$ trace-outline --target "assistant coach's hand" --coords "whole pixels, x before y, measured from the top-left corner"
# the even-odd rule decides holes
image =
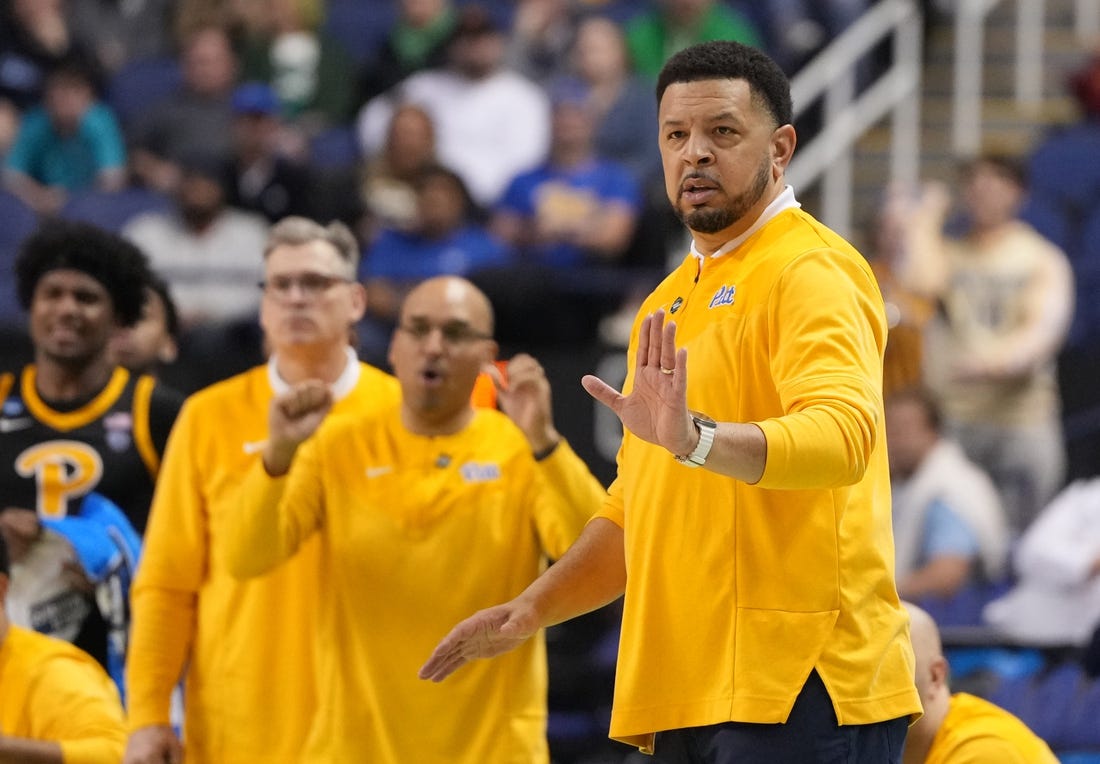
[[[479,658],[490,658],[511,650],[523,643],[538,631],[539,621],[534,609],[514,601],[480,611],[461,622],[441,641],[418,673],[419,678],[439,682],[469,661]]]

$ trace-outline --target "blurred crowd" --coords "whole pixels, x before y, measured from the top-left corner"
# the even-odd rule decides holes
[[[763,48],[791,74],[868,8],[868,0],[739,2],[720,0],[499,0],[479,3],[447,0],[11,0],[0,7],[0,271],[10,275],[26,237],[53,219],[87,222],[122,236],[146,253],[153,269],[140,322],[112,338],[111,358],[137,372],[162,373],[183,356],[190,366],[171,377],[185,393],[262,361],[268,347],[258,325],[265,251],[273,225],[290,216],[346,223],[359,250],[355,278],[365,286],[366,301],[352,338],[362,360],[383,368],[403,302],[415,285],[440,274],[466,277],[487,296],[496,314],[496,336],[506,350],[572,344],[624,347],[639,300],[688,250],[684,230],[668,208],[657,147],[654,78],[668,55],[698,41],[729,38]],[[899,593],[940,617],[965,596],[972,609],[960,621],[991,628],[999,639],[1069,650],[1100,665],[1095,634],[1100,618],[1100,503],[1093,420],[1100,402],[1075,393],[1095,371],[1100,343],[1100,163],[1100,55],[1074,73],[1067,85],[1080,107],[1080,120],[1050,132],[1024,156],[993,150],[960,162],[957,184],[883,189],[882,213],[868,248],[892,321],[884,379]],[[551,738],[559,760],[621,761],[593,746],[606,711],[615,644],[614,610],[560,629],[551,639]],[[0,281],[0,325],[6,338],[26,334],[12,277]]]
[[[181,329],[196,346],[233,356],[256,339],[239,321],[255,310],[258,243],[271,223],[293,213],[351,224],[364,252],[361,273],[372,297],[359,334],[364,358],[381,363],[399,298],[416,279],[441,272],[475,277],[502,314],[503,340],[593,340],[602,320],[631,305],[664,271],[669,250],[683,241],[661,191],[652,84],[665,57],[692,42],[728,38],[764,47],[791,71],[863,11],[865,0],[785,1],[766,4],[689,0],[642,3],[608,0],[526,0],[522,2],[255,0],[116,3],[109,0],[12,0],[0,13],[0,152],[7,195],[0,200],[14,224],[0,242],[1,265],[10,264],[11,249],[35,219],[59,215],[118,229],[147,250],[177,299]],[[550,332],[540,313],[563,302],[573,307]],[[10,294],[3,294],[0,320],[18,320]]]

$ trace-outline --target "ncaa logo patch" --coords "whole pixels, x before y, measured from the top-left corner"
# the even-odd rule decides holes
[[[679,310],[682,305],[684,301],[682,297],[677,296],[671,305],[669,311],[670,314],[674,314]]]
[[[105,417],[103,421],[106,432],[106,440],[108,447],[117,452],[123,451],[130,447],[132,440],[133,418],[129,412],[116,412]]]

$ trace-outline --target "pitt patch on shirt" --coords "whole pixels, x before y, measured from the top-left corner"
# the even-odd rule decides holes
[[[465,482],[470,483],[490,482],[500,479],[501,473],[499,465],[494,463],[486,464],[481,464],[474,462],[468,462],[460,467],[460,472]]]
[[[730,285],[728,286],[722,285],[714,295],[711,300],[708,307],[713,308],[725,305],[731,305],[735,302],[736,285]]]

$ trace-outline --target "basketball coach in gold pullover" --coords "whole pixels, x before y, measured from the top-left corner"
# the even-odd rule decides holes
[[[908,626],[894,586],[888,468],[883,434],[882,363],[887,328],[882,298],[867,262],[852,246],[802,210],[783,176],[796,144],[787,79],[766,55],[737,43],[717,42],[690,47],[670,58],[658,82],[659,137],[669,201],[693,234],[691,252],[642,304],[628,352],[628,374],[622,394],[594,376],[581,380],[586,389],[620,417],[625,431],[618,459],[618,474],[597,517],[559,563],[508,603],[478,612],[454,628],[420,670],[421,677],[439,681],[470,660],[504,653],[542,628],[605,604],[626,592],[610,735],[674,763],[777,762],[898,762],[909,719],[920,712]]]

